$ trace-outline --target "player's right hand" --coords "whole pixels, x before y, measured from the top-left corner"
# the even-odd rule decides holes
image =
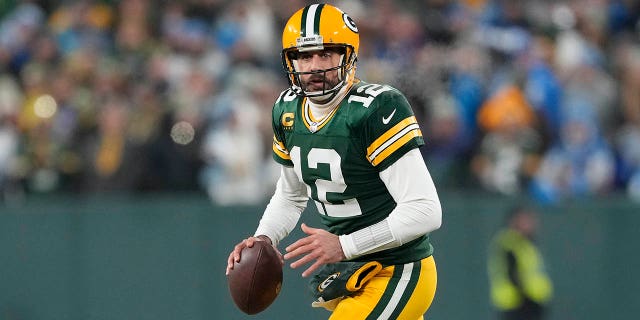
[[[252,237],[254,236],[243,239],[240,243],[236,244],[233,250],[228,257],[228,261],[225,274],[228,275],[231,269],[232,270],[235,263],[240,261],[241,257],[241,251],[246,247],[252,247],[256,241],[266,241],[270,243],[272,242],[268,237],[264,236]],[[274,247],[280,258],[282,264],[284,264],[284,259],[282,255],[277,248]]]

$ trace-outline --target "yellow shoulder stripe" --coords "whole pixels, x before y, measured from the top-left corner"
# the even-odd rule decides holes
[[[370,163],[376,166],[390,155],[412,139],[416,137],[421,137],[422,133],[416,120],[415,116],[410,116],[401,121],[383,134],[372,143],[367,149],[367,157]]]
[[[282,142],[278,141],[274,134],[273,141],[273,152],[281,158],[285,160],[291,160],[290,156],[288,151]]]

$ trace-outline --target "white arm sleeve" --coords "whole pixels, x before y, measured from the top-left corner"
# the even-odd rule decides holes
[[[276,185],[276,189],[262,216],[254,236],[263,235],[268,236],[275,246],[294,229],[302,213],[306,207],[308,199],[306,186],[303,182],[299,180],[292,167],[288,167],[282,166],[280,177]]]
[[[442,210],[435,186],[424,161],[418,149],[414,149],[404,155],[389,167],[380,173],[380,177],[394,199],[397,205],[387,218],[371,226],[356,231],[350,234],[340,236],[340,241],[346,258],[351,259],[364,255],[399,246],[437,229],[441,226],[442,216]]]

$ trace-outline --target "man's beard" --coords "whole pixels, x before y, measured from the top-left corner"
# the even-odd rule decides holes
[[[331,80],[321,74],[311,76],[308,80],[304,82],[304,90],[308,92],[320,92],[332,89],[338,84],[338,80],[336,79]]]

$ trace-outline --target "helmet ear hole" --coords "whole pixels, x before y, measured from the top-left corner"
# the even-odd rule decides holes
[[[286,54],[288,58],[288,59],[293,60],[297,60],[298,56],[298,52],[297,52],[293,50],[289,51]]]

